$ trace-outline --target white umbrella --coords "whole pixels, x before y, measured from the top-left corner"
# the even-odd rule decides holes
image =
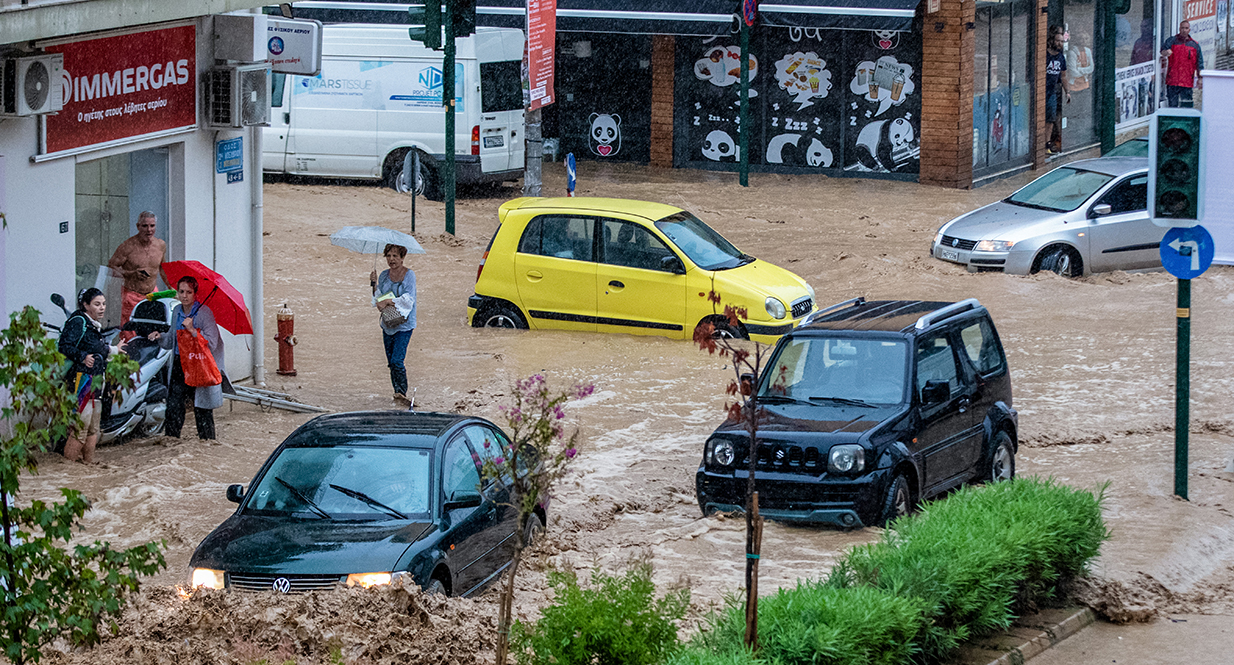
[[[331,244],[359,253],[380,254],[387,244],[393,244],[405,247],[410,254],[422,254],[426,252],[415,238],[408,234],[382,227],[372,226],[349,226],[340,229],[330,236]]]

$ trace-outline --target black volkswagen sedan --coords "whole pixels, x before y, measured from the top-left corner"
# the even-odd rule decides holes
[[[478,465],[511,445],[499,427],[484,419],[448,414],[383,411],[334,414],[317,417],[297,429],[273,452],[246,490],[238,484],[227,488],[227,498],[240,504],[238,510],[203,540],[190,560],[192,585],[250,591],[300,592],[349,585],[371,586],[385,584],[404,576],[432,592],[467,596],[494,579],[510,564],[516,542],[517,512],[510,504],[509,490],[498,480],[482,485]],[[546,499],[526,526],[529,538],[544,527]]]

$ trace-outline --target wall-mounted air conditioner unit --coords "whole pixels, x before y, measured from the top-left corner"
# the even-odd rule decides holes
[[[266,63],[250,65],[239,65],[218,67],[207,72],[205,87],[207,125],[212,128],[238,128],[246,126],[269,126],[270,108],[270,66]]]
[[[63,104],[62,78],[63,54],[45,54],[33,56],[7,58],[0,61],[0,116],[27,116],[59,112]]]

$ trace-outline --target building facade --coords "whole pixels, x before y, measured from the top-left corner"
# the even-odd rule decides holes
[[[59,53],[64,60],[50,94],[62,96],[59,112],[0,118],[0,205],[8,224],[0,236],[0,307],[6,315],[32,304],[52,323],[62,317],[49,302],[51,293],[61,293],[70,303],[80,288],[102,286],[110,304],[107,325],[119,323],[120,283],[105,267],[119,243],[134,234],[139,213],[153,211],[159,220],[156,235],[168,244],[168,260],[195,259],[224,275],[243,294],[253,316],[254,342],[228,340],[227,371],[232,378],[261,377],[261,185],[259,133],[252,127],[221,128],[207,124],[204,76],[222,62],[216,58],[216,21],[213,13],[248,9],[261,4],[240,0],[183,2],[93,0],[73,3],[3,3],[0,8],[0,58],[11,59]]]

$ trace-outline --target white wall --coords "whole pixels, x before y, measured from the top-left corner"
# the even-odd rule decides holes
[[[9,228],[0,244],[3,265],[0,269],[0,308],[7,314],[31,303],[45,313],[54,308],[47,300],[52,292],[59,292],[72,302],[75,288],[75,164],[113,155],[162,146],[169,147],[170,172],[168,201],[170,237],[168,252],[170,260],[191,259],[218,270],[244,295],[255,319],[261,313],[252,301],[253,283],[250,178],[262,176],[247,160],[253,131],[243,131],[246,145],[245,182],[226,184],[226,176],[215,174],[215,140],[238,136],[242,132],[217,132],[204,128],[188,133],[37,163],[28,161],[37,151],[36,121],[32,118],[0,119],[0,180],[0,201],[5,207]],[[224,333],[228,374],[234,381],[251,376],[254,359],[251,338],[236,338]],[[211,17],[198,19],[197,46],[198,81],[213,62]],[[59,223],[68,221],[68,233],[59,233]],[[198,99],[200,120],[205,100]],[[47,318],[58,323],[62,313]]]

